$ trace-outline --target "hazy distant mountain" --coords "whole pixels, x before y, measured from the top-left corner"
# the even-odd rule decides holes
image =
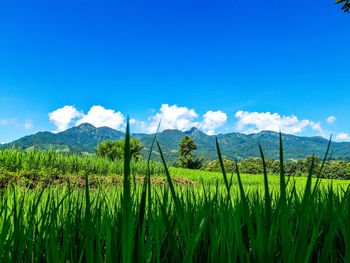
[[[97,128],[89,124],[82,124],[78,126],[59,133],[44,132],[40,132],[30,136],[26,136],[4,146],[9,147],[14,145],[23,149],[47,149],[51,148],[62,151],[93,153],[99,141],[112,140],[123,140],[125,133],[106,127]],[[217,135],[221,148],[222,153],[225,158],[240,160],[249,157],[259,157],[258,142],[262,144],[266,158],[279,158],[279,142],[278,133],[270,131],[263,131],[259,133],[247,135],[239,133],[235,133],[221,134]],[[177,150],[179,142],[185,134],[189,135],[198,145],[197,156],[204,156],[206,161],[217,159],[215,141],[215,136],[210,136],[195,128],[183,132],[179,130],[165,130],[157,135],[157,139],[161,146],[169,163],[175,162],[178,156]],[[324,155],[328,142],[329,141],[319,136],[313,137],[303,137],[284,134],[283,137],[284,155],[286,160],[302,158],[314,154],[320,156]],[[333,157],[338,157],[343,158],[350,157],[350,143],[336,143],[332,143]],[[133,136],[141,139],[146,148],[143,154],[146,155],[155,135],[141,134],[131,134]],[[160,156],[156,151],[154,157]]]

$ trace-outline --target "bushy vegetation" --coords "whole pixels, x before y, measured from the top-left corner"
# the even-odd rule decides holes
[[[178,166],[185,168],[192,169],[200,169],[203,165],[203,163],[204,157],[198,158],[195,157],[197,156],[193,153],[197,148],[197,144],[187,135],[185,135],[181,140],[179,143],[179,161]]]
[[[55,151],[24,151],[8,149],[0,150],[0,173],[14,173],[18,174],[51,176],[54,175],[99,175],[103,176],[112,175],[123,175],[124,169],[124,164],[123,160],[115,160],[113,161],[106,157],[98,157],[91,155],[68,154],[53,152]],[[137,161],[133,160],[131,162],[131,170],[133,174],[145,175],[148,165],[147,161],[141,160]],[[160,163],[154,162],[149,163],[151,174],[159,175],[164,172],[164,169]]]
[[[96,155],[99,157],[105,157],[113,161],[116,160],[120,160],[123,158],[124,154],[125,140],[118,141],[114,141],[108,140],[103,142],[99,142],[98,146],[96,150]],[[136,161],[142,159],[141,152],[145,147],[146,146],[142,145],[141,140],[136,138],[132,138],[130,141],[130,148],[132,159]]]
[[[266,164],[262,153],[262,164],[264,183],[264,190],[245,189],[237,166],[236,168],[237,185],[226,173],[218,144],[217,149],[224,183],[191,188],[175,187],[166,165],[162,151],[158,145],[168,183],[166,187],[150,187],[150,170],[146,169],[146,175],[143,185],[132,188],[129,137],[127,131],[124,156],[124,173],[123,188],[114,188],[102,187],[92,191],[88,187],[88,176],[86,176],[85,190],[70,189],[69,187],[53,188],[42,187],[31,191],[16,187],[9,187],[0,193],[0,259],[4,262],[44,262],[48,261],[75,262],[260,262],[350,262],[350,189],[338,189],[331,186],[324,190],[320,188],[320,178],[312,186],[312,176],[316,160],[312,160],[305,186],[301,189],[286,181],[283,160],[283,151],[281,146],[280,161],[280,182],[278,190],[271,190],[266,170]],[[317,173],[324,168],[323,160]]]
[[[350,161],[334,161],[327,161],[324,165],[323,169],[322,174],[318,175],[323,178],[334,179],[350,179]],[[285,171],[285,176],[305,176],[308,172],[311,166],[313,158],[311,155],[304,160],[299,158],[297,161],[286,162],[284,163]],[[262,158],[254,158],[250,157],[250,158],[245,159],[238,163],[239,170],[243,173],[248,174],[263,174]],[[270,174],[278,174],[280,171],[280,161],[272,159],[267,159],[265,160],[267,172]],[[205,165],[204,169],[208,171],[220,171],[221,169],[220,164],[218,160],[215,160]],[[236,162],[224,159],[223,162],[226,170],[231,173],[236,173],[236,168],[235,163]],[[319,157],[314,157],[314,175],[318,176],[317,172],[320,167],[321,163]]]

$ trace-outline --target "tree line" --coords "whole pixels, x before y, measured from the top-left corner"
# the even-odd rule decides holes
[[[198,158],[196,156],[193,152],[197,149],[197,144],[186,134],[179,143],[179,155],[178,162],[172,164],[176,167],[179,167],[191,169],[199,169],[203,167],[203,163],[204,157]],[[124,149],[125,141],[112,141],[108,140],[99,143],[95,151],[96,155],[100,157],[105,157],[113,161],[122,159],[124,155]],[[133,138],[130,141],[130,147],[132,159],[135,161],[141,160],[142,158],[141,151],[146,147],[142,144],[141,139]]]
[[[319,157],[308,156],[305,160],[301,159],[284,163],[285,174],[288,176],[303,176],[308,174],[311,168],[312,160],[314,157],[314,164],[313,173],[315,176],[319,176],[323,178],[336,179],[350,179],[350,161],[336,161],[334,160],[326,162],[320,175],[318,173],[321,166],[322,162]],[[238,163],[239,170],[241,173],[252,174],[263,174],[262,158],[254,158],[250,157]],[[273,159],[265,159],[267,171],[270,174],[280,174],[280,161]],[[214,160],[203,167],[204,170],[211,171],[221,171],[220,165],[218,160]],[[227,172],[234,173],[236,172],[235,162],[230,160],[223,160],[224,166]]]
[[[350,179],[350,160],[330,160],[326,162],[321,175],[317,174],[322,162],[319,157],[308,156],[305,160],[301,159],[284,163],[285,174],[288,176],[302,176],[308,174],[311,166],[312,160],[314,157],[314,169],[313,174],[324,178],[339,179]],[[187,134],[179,141],[178,160],[172,166],[190,169],[201,169],[209,171],[221,171],[220,165],[218,160],[212,161],[204,165],[204,157],[198,158],[194,152],[198,146]],[[122,159],[124,155],[124,141],[105,141],[98,144],[96,151],[97,156],[106,157],[113,161]],[[238,163],[238,166],[241,173],[252,174],[262,174],[263,170],[262,159],[250,157]],[[145,148],[140,139],[133,138],[130,142],[131,153],[133,161],[137,161],[142,159],[141,151]],[[279,174],[280,170],[280,161],[273,159],[265,159],[268,174]],[[232,173],[236,173],[235,161],[223,159],[223,161],[226,171]]]

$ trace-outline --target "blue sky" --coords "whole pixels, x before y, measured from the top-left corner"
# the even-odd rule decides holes
[[[233,132],[255,132],[266,129],[278,130],[297,135],[316,135],[329,136],[331,132],[339,140],[350,140],[350,118],[349,113],[350,85],[349,45],[350,41],[350,15],[345,13],[331,0],[258,1],[232,0],[201,1],[181,0],[155,1],[73,1],[25,1],[7,0],[0,2],[0,142],[7,142],[38,131],[60,131],[83,122],[89,122],[97,126],[105,125],[123,130],[126,114],[133,120],[133,132],[152,132],[157,122],[162,118],[163,128],[186,129],[193,125],[210,134]]]

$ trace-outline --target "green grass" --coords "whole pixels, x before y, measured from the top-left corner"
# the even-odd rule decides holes
[[[210,184],[214,185],[218,181],[220,185],[224,186],[224,179],[221,172],[216,172],[207,171],[199,170],[195,170],[179,168],[169,167],[170,175],[177,177],[182,177],[194,181],[199,185],[203,182],[206,184]],[[264,189],[264,178],[263,174],[241,174],[242,184],[243,182],[244,187],[254,187]],[[350,180],[323,179],[322,179],[321,183],[322,187],[328,187],[331,183],[335,187],[339,186],[346,189],[350,183]],[[295,182],[296,187],[304,188],[306,184],[307,180],[307,176],[303,176],[301,177],[291,177],[288,186],[292,186]],[[268,174],[269,187],[278,190],[280,186],[280,175],[274,175]],[[227,174],[228,177],[231,181],[231,176],[232,178],[233,186],[238,185],[237,174]],[[313,184],[316,182],[314,179]]]
[[[115,187],[104,185],[95,189],[89,189],[89,176],[85,177],[85,189],[73,188],[69,185],[53,186],[43,185],[32,190],[15,185],[7,187],[0,192],[0,262],[259,262],[350,262],[350,196],[348,182],[312,179],[313,166],[307,178],[285,178],[282,164],[280,176],[254,175],[226,174],[224,168],[221,174],[172,168],[168,169],[160,147],[158,147],[163,162],[165,175],[168,183],[164,186],[150,185],[151,169],[146,166],[144,184],[133,185],[132,181],[130,155],[128,147],[129,130],[128,126],[125,147],[125,160],[123,168],[123,186]],[[197,186],[176,186],[173,181],[172,176],[184,176],[197,182]],[[217,144],[219,160],[221,159],[220,148]],[[282,139],[281,141],[281,159],[283,162]]]
[[[122,160],[112,161],[106,158],[98,157],[91,155],[68,154],[51,151],[24,151],[9,149],[4,150],[0,150],[0,173],[12,173],[29,175],[42,176],[69,175],[98,175],[102,176],[117,175],[122,176],[124,173],[124,163]],[[146,174],[148,166],[152,175],[158,175],[164,172],[164,168],[160,163],[143,161],[136,162],[132,161],[130,163],[131,174]]]
[[[218,189],[206,187],[174,187],[176,203],[168,187],[153,187],[151,192],[152,204],[141,203],[144,187],[131,188],[130,199],[125,199],[122,188],[103,188],[92,190],[69,189],[68,186],[30,190],[15,186],[9,187],[2,192],[0,200],[0,258],[2,262],[39,261],[63,261],[78,262],[80,258],[84,261],[101,261],[116,262],[120,261],[131,262],[130,256],[137,250],[138,261],[147,261],[164,262],[181,260],[196,261],[244,261],[265,262],[264,258],[272,261],[303,262],[304,255],[311,254],[309,261],[324,258],[328,260],[348,262],[344,258],[349,256],[349,215],[350,198],[348,192],[335,191],[330,188],[318,191],[307,201],[307,205],[303,204],[303,194],[296,194],[293,190],[287,191],[286,209],[287,213],[286,235],[290,241],[286,245],[282,245],[280,196],[278,192],[272,195],[271,216],[269,220],[266,211],[266,205],[264,196],[253,191],[247,194],[247,204],[243,203],[237,188],[231,189],[231,201],[227,200],[226,190],[222,187]],[[123,253],[130,255],[123,261]],[[125,200],[129,200],[130,204],[124,207]],[[248,230],[248,225],[252,226],[252,232]],[[127,215],[128,221],[122,219]],[[289,255],[283,255],[285,250]]]

